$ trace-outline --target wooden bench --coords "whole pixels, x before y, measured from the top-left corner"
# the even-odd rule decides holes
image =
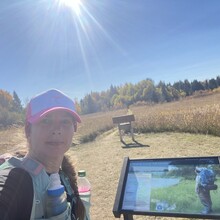
[[[122,135],[122,131],[129,132],[130,132],[133,142],[134,140],[135,142],[134,137],[132,123],[134,120],[135,122],[135,118],[133,114],[129,114],[131,115],[125,115],[114,117],[113,118],[112,117],[113,123],[118,125],[119,133],[120,137],[120,141],[123,142]]]

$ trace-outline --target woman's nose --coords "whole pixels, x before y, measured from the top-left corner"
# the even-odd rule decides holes
[[[60,135],[62,132],[62,128],[60,124],[54,124],[52,132],[53,135]]]
[[[61,131],[59,130],[53,130],[52,134],[55,135],[60,135],[61,133]]]

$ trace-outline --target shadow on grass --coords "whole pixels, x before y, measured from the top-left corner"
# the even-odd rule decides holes
[[[135,140],[134,139],[132,143],[126,143],[126,142],[122,140],[121,143],[125,144],[121,147],[124,148],[130,148],[145,147],[151,147],[148,145],[142,144]]]

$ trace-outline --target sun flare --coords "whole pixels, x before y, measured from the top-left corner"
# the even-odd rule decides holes
[[[60,0],[60,4],[70,8],[78,15],[80,15],[81,9],[81,0]]]

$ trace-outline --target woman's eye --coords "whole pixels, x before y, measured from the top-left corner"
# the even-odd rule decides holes
[[[72,120],[68,119],[65,119],[61,122],[65,125],[71,125],[72,124]]]
[[[47,118],[45,118],[41,120],[41,123],[46,125],[51,123],[51,120]]]

